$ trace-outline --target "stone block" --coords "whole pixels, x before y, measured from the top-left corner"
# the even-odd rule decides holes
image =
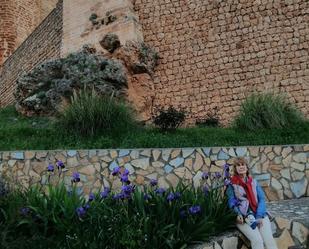
[[[275,221],[279,228],[281,230],[285,229],[290,230],[291,223],[290,220],[279,217],[277,217],[276,216]]]
[[[161,151],[159,150],[153,150],[152,153],[154,161],[157,161],[160,155],[161,155]]]
[[[284,229],[284,230],[280,236],[281,237],[275,238],[278,248],[279,249],[289,249],[290,246],[294,246],[295,244],[288,230],[286,229]]]
[[[298,239],[303,245],[305,245],[308,239],[309,232],[308,228],[306,228],[303,224],[294,221],[292,224],[292,235]]]
[[[131,165],[137,168],[142,168],[140,169],[146,170],[149,166],[149,162],[150,164],[149,160],[151,159],[147,158],[143,158],[139,159],[136,159],[131,161]]]
[[[306,188],[308,184],[308,180],[305,178],[302,179],[302,180],[295,182],[291,182],[290,184],[291,190],[296,197],[297,198],[301,197],[302,196],[306,193]]]
[[[224,238],[222,244],[223,249],[237,249],[238,239],[237,237],[230,237],[228,238]]]

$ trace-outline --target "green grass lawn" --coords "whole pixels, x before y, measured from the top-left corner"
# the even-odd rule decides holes
[[[199,127],[178,129],[176,132],[162,134],[159,130],[151,128],[141,128],[130,131],[130,133],[122,134],[99,135],[92,137],[82,137],[65,133],[55,127],[50,119],[41,117],[29,118],[23,117],[17,114],[12,106],[4,109],[0,110],[0,150],[36,150],[59,149],[90,149],[94,148],[98,149],[107,148],[151,148],[184,147],[217,146],[234,146],[257,145],[294,144],[302,144],[309,143],[309,123],[289,129],[260,130],[252,132],[228,128],[212,128],[208,127],[198,128]]]

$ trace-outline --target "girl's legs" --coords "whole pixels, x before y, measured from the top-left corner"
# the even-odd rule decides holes
[[[237,227],[250,241],[252,249],[264,249],[262,237],[258,228],[254,229],[251,228],[248,224],[244,223],[245,224],[237,224]],[[267,249],[271,249],[273,248],[269,248]]]
[[[274,239],[272,235],[271,224],[269,219],[267,215],[264,219],[263,217],[263,224],[261,228],[259,230],[264,242],[267,249],[278,249],[278,248]]]

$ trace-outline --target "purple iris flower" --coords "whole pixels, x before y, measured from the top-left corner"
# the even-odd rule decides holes
[[[104,191],[100,193],[101,198],[107,198],[110,192],[110,189],[108,187],[104,187]]]
[[[201,207],[198,205],[194,205],[196,206],[191,206],[189,209],[189,213],[193,215],[197,214],[201,212]]]
[[[155,186],[157,186],[158,182],[157,180],[153,179],[151,179],[150,184],[150,185],[154,187]]]
[[[123,173],[120,177],[120,181],[124,183],[130,184],[130,182],[128,176],[129,175],[125,175]]]
[[[120,167],[115,167],[112,172],[113,177],[114,176],[120,173]]]
[[[151,199],[151,196],[147,194],[144,194],[144,200],[146,201]]]
[[[209,177],[209,173],[207,172],[203,172],[202,177],[202,179],[207,180]]]
[[[128,176],[130,172],[128,171],[130,170],[126,169],[125,170],[123,173],[123,175],[127,175]]]
[[[229,171],[224,171],[224,176],[225,178],[229,178],[230,176],[230,175]]]
[[[225,164],[224,167],[224,177],[226,178],[230,177],[229,168],[230,165],[229,164]]]
[[[170,202],[171,202],[175,199],[175,195],[173,193],[169,193],[167,197],[167,201]]]
[[[221,173],[219,172],[215,172],[215,176],[216,178],[220,178],[221,177]]]
[[[85,211],[86,211],[90,208],[90,204],[88,202],[84,207]]]
[[[181,193],[177,192],[174,194],[175,198],[173,199],[177,200],[180,199],[181,195]]]
[[[72,177],[72,182],[76,182],[74,183],[79,182],[80,182],[80,176],[78,172],[73,172]]]
[[[224,171],[229,171],[229,169],[230,165],[226,163],[225,165],[224,163]]]
[[[226,186],[230,184],[232,182],[228,179],[225,179],[224,182],[225,187]]]
[[[49,164],[47,168],[48,173],[49,172],[53,172],[54,170],[54,166],[51,164]]]
[[[122,192],[119,193],[114,195],[113,198],[113,199],[117,200],[121,199],[125,199],[126,195],[125,197],[125,194]]]
[[[129,185],[125,185],[127,186],[122,186],[122,191],[125,195],[129,195],[134,192],[135,188],[135,186]]]
[[[95,201],[95,197],[94,193],[90,193],[89,198],[89,202],[93,201],[94,199]]]
[[[20,211],[21,215],[26,216],[29,214],[30,210],[28,207],[24,207],[20,209]]]
[[[61,167],[61,169],[64,168],[65,168],[65,167],[64,163],[60,160],[59,159],[56,163],[56,164],[59,170]]]
[[[155,190],[155,193],[160,195],[164,194],[166,190],[163,188],[159,188]]]
[[[76,212],[79,218],[80,216],[80,218],[84,216],[85,216],[86,212],[86,209],[83,207],[78,207],[76,210]]]
[[[209,191],[209,187],[206,185],[204,186],[203,187],[203,191],[205,195],[208,195]]]

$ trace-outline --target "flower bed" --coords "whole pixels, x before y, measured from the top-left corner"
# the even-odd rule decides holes
[[[57,161],[56,165],[47,165],[47,184],[35,186],[25,190],[14,190],[1,197],[1,220],[0,224],[1,234],[1,248],[131,248],[186,248],[190,243],[198,241],[207,241],[211,236],[228,230],[233,227],[235,217],[228,208],[224,192],[225,184],[228,184],[228,165],[225,166],[224,175],[217,173],[210,174],[205,172],[202,178],[201,187],[197,189],[180,184],[175,188],[166,189],[158,187],[155,179],[151,180],[148,186],[136,186],[131,183],[129,171],[120,167],[113,168],[112,175],[115,179],[119,177],[122,184],[120,191],[114,193],[107,187],[102,186],[102,192],[92,193],[85,197],[79,193],[77,186],[80,180],[79,172],[73,172],[70,186],[66,187],[60,179],[66,167],[61,161]]]

